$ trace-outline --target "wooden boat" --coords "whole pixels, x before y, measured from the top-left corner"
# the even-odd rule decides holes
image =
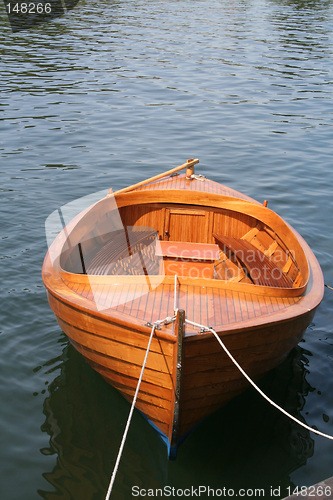
[[[212,333],[201,326],[213,328],[238,362],[252,379],[256,380],[283,361],[291,350],[300,340],[322,298],[324,286],[320,267],[313,253],[300,235],[268,207],[234,190],[195,174],[194,166],[199,160],[189,160],[186,164],[125,189],[108,195],[78,215],[58,234],[45,257],[42,274],[50,305],[61,327],[73,345],[105,380],[120,391],[130,402],[133,398],[152,327],[156,321],[166,318],[155,330],[136,406],[165,438],[172,455],[183,437],[201,421],[245,389],[248,383],[220,346]]]

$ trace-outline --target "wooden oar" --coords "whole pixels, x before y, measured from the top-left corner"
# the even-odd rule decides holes
[[[113,193],[115,195],[119,195],[117,194],[128,192],[135,189],[172,174],[178,171],[186,168],[188,169],[192,169],[195,164],[199,163],[199,159],[191,159],[186,161],[186,163],[174,168],[170,170],[145,180],[130,186],[119,190]],[[191,173],[195,172],[193,171],[193,169]]]

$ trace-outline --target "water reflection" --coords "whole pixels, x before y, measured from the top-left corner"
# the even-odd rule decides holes
[[[287,486],[293,486],[290,480],[290,474],[304,465],[314,452],[314,442],[309,432],[277,411],[251,388],[201,425],[180,448],[178,461],[191,472],[191,482],[195,476],[199,484],[203,482],[203,474],[210,485],[218,488],[222,485],[231,488],[264,488],[267,492],[271,486],[275,488],[280,487],[282,494]],[[306,380],[306,352],[299,345],[289,356],[283,364],[271,372],[261,381],[260,386],[269,397],[297,418],[304,421],[301,414],[307,394],[313,389]],[[172,468],[172,479],[177,482],[176,466],[170,464]]]
[[[85,499],[90,500],[104,498],[116,457],[129,410],[129,405],[118,392],[109,387],[87,364],[71,345],[65,347],[61,359],[61,372],[49,386],[49,394],[44,403],[43,411],[46,418],[41,430],[50,436],[49,446],[40,450],[44,456],[56,455],[57,460],[53,470],[44,473],[43,477],[53,486],[53,491],[38,490],[38,495],[47,500],[52,500],[61,496],[62,499]],[[151,484],[160,484],[161,480],[159,462],[166,462],[166,452],[155,432],[140,414],[136,412],[127,440],[122,463],[119,470],[115,487],[117,498],[124,498],[122,491],[130,473],[132,484],[140,484],[142,476],[148,477]],[[142,460],[143,454],[144,449],[144,464]]]
[[[64,2],[66,6],[67,10],[71,10],[72,9],[78,4],[80,0],[64,0]]]
[[[331,4],[332,4],[331,0],[270,0],[270,2],[283,6],[290,6],[298,10],[324,10],[330,8]]]
[[[23,3],[12,4],[7,2],[5,4],[6,11],[13,33],[32,29],[41,24],[49,22],[65,14],[67,10],[73,9],[80,0],[48,0],[50,1],[41,0],[38,4],[32,3],[27,4]]]
[[[178,459],[175,463],[168,462],[165,448],[155,432],[139,413],[135,412],[115,486],[117,498],[129,498],[132,485],[138,484],[145,488],[161,487],[168,485],[184,488],[187,481],[192,485],[208,484],[212,487],[231,486],[264,488],[293,486],[289,477],[291,473],[305,464],[314,451],[314,443],[308,431],[287,418],[271,407],[251,389],[208,419],[191,434],[179,449]],[[40,450],[45,456],[57,455],[57,462],[53,469],[42,475],[53,486],[54,491],[38,490],[39,495],[46,500],[52,500],[59,497],[64,498],[100,499],[106,490],[128,414],[129,404],[94,372],[71,346],[67,346],[62,353],[61,373],[49,386],[49,394],[44,403],[45,421],[41,429],[50,435],[49,447]],[[306,380],[306,351],[298,346],[282,365],[267,375],[260,384],[262,388],[271,398],[296,417],[304,421],[301,415],[307,394],[313,390]],[[182,470],[181,478],[178,470]]]

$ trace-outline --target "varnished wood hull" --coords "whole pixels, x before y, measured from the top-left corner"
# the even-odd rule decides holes
[[[49,293],[49,303],[57,318],[60,327],[66,333],[72,344],[86,359],[91,366],[111,385],[120,391],[129,402],[133,398],[149,338],[149,330],[143,332],[103,320],[67,305]],[[179,440],[209,415],[239,394],[248,387],[248,383],[220,347],[213,335],[187,336],[183,345],[181,401],[178,428]],[[287,321],[249,328],[238,331],[221,333],[221,338],[236,359],[247,373],[256,380],[283,361],[291,350],[299,343],[305,330],[313,318],[314,310]],[[153,340],[136,407],[171,441],[174,414],[175,392],[175,362],[177,349],[176,338],[161,338],[157,335]]]
[[[198,423],[248,387],[248,383],[226,354],[221,349],[214,336],[210,338],[196,338],[185,343],[182,409],[180,421],[180,435],[186,433]],[[271,369],[282,363],[288,354],[300,341],[306,328],[311,321],[314,313],[307,313],[296,319],[290,320],[286,323],[267,325],[260,328],[249,328],[240,332],[234,332],[229,335],[221,335],[222,340],[237,361],[251,378],[256,381]]]
[[[66,333],[72,344],[86,359],[91,366],[109,383],[120,391],[129,402],[133,398],[144,358],[149,338],[150,330],[142,331],[138,330],[112,322],[102,320],[98,317],[67,305],[49,293],[48,297],[50,305],[54,312],[61,328]],[[173,377],[176,343],[174,338],[167,339],[154,336],[152,343],[136,407],[168,437],[172,428],[174,393]]]
[[[116,198],[125,226],[152,226],[160,239],[172,232],[196,250],[201,241],[210,248],[217,247],[212,234],[221,232],[255,242],[257,252],[265,252],[265,259],[275,257],[270,264],[274,267],[278,261],[278,252],[283,253],[281,268],[290,287],[262,286],[251,283],[235,260],[228,260],[230,268],[236,267],[239,272],[229,282],[221,270],[224,260],[214,265],[214,278],[192,278],[188,275],[178,278],[178,288],[174,289],[172,276],[125,276],[116,274],[127,272],[128,263],[123,268],[102,264],[113,276],[87,276],[77,271],[70,252],[62,251],[68,232],[72,234],[72,248],[83,240],[89,255],[93,254],[91,240],[82,238],[96,216],[103,222],[106,200],[92,210],[84,213],[58,236],[45,259],[42,272],[50,305],[61,327],[73,345],[102,377],[132,402],[153,322],[174,314],[174,306],[185,311],[186,318],[200,324],[213,327],[242,368],[255,380],[279,364],[298,343],[311,320],[323,294],[323,280],[318,262],[302,238],[273,213],[240,194],[210,181],[204,187],[196,182],[196,189],[185,177],[140,187],[132,193],[122,193]],[[245,389],[248,383],[220,346],[213,335],[187,323],[180,337],[172,321],[155,331],[136,406],[163,435],[172,447],[196,425]],[[102,240],[91,261],[90,269],[98,269],[98,264],[109,249]],[[178,227],[182,219],[195,227],[192,232]],[[204,261],[195,267],[195,261],[191,261],[195,269],[201,271]],[[69,262],[72,267],[66,270],[61,262]],[[290,247],[294,253],[294,258],[288,257]],[[179,204],[180,190],[182,195],[183,205]],[[130,255],[127,262],[135,262]]]

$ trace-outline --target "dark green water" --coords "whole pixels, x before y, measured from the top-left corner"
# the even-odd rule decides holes
[[[333,285],[332,246],[333,45],[333,4],[329,1],[254,0],[104,1],[83,0],[65,17],[27,32],[12,34],[2,5],[0,12],[1,95],[0,100],[0,193],[1,210],[0,263],[1,267],[0,322],[0,435],[1,439],[0,500],[95,500],[104,499],[130,406],[94,373],[68,343],[49,308],[40,275],[46,244],[44,226],[47,216],[54,210],[75,199],[109,187],[119,188],[182,163],[188,158],[200,157],[199,172],[260,200],[269,199],[269,205],[297,229],[313,249],[321,265],[326,283]],[[269,407],[250,390],[197,429],[180,448],[177,462],[168,463],[163,443],[140,415],[135,413],[116,481],[113,499],[131,499],[133,485],[146,489],[168,486],[180,489],[203,486],[214,488],[249,489],[245,498],[254,498],[254,489],[264,488],[266,498],[274,498],[270,488],[280,489],[282,497],[292,485],[309,485],[333,475],[333,442],[310,434]],[[333,435],[333,293],[328,290],[305,339],[284,364],[261,382],[270,397],[308,424]]]

